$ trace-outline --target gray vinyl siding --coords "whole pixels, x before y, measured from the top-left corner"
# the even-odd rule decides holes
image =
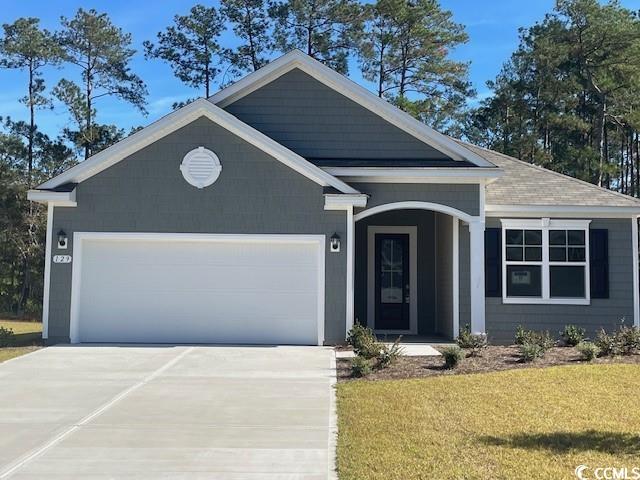
[[[516,327],[521,324],[526,328],[541,330],[548,330],[555,336],[567,324],[579,325],[587,330],[589,336],[593,338],[600,328],[610,330],[616,328],[624,318],[628,324],[632,324],[633,314],[632,232],[630,219],[593,219],[589,227],[596,229],[607,229],[609,240],[609,265],[610,299],[592,299],[589,306],[563,305],[504,305],[501,298],[486,298],[486,327],[490,340],[497,343],[512,343]],[[487,228],[500,228],[499,219],[487,218]]]
[[[435,233],[434,212],[419,210],[401,210],[382,213],[364,219],[356,223],[355,266],[355,280],[354,303],[355,317],[360,323],[367,324],[367,284],[368,266],[367,261],[368,255],[367,234],[368,226],[417,226],[417,251],[418,329],[418,333],[425,335],[435,333],[435,283],[436,279],[435,270]]]
[[[453,249],[453,218],[448,215],[436,213],[435,218],[436,243],[435,248],[435,262],[436,282],[435,280],[436,295],[435,310],[436,308],[434,331],[449,338],[453,337]]]
[[[445,155],[391,124],[380,117],[298,69],[294,69],[268,84],[225,107],[227,111],[246,123],[306,158],[343,159],[448,159]]]
[[[479,186],[475,184],[430,184],[426,183],[416,184],[400,183],[396,184],[386,183],[353,183],[354,188],[370,196],[366,208],[371,208],[376,206],[395,202],[412,201],[429,202],[452,207],[473,216],[479,215]]]
[[[54,242],[52,254],[73,254],[73,232],[162,232],[246,234],[320,234],[328,237],[335,232],[346,239],[346,212],[324,210],[323,188],[203,117],[159,140],[77,186],[77,208],[58,207],[54,209],[53,232],[63,229],[69,235],[70,245],[67,250],[58,251]],[[346,280],[346,255],[344,247],[340,253],[326,253],[325,339],[329,343],[344,341]],[[49,318],[49,335],[52,342],[69,340],[69,315],[71,291],[71,264],[52,264]],[[219,178],[212,186],[199,190],[188,184],[179,172],[179,166],[186,152],[202,145],[218,154],[223,168]]]

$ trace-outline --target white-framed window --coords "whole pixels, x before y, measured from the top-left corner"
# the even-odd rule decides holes
[[[589,252],[589,228],[590,220],[559,220],[545,218],[541,219],[502,219],[502,294],[504,303],[531,304],[563,304],[586,305],[590,303]]]

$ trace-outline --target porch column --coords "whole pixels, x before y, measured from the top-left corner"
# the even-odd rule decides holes
[[[484,237],[485,225],[483,220],[479,217],[469,222],[470,240],[470,294],[471,316],[471,329],[473,333],[486,333],[485,324],[485,283],[484,260],[485,253],[484,244]]]
[[[347,233],[347,247],[346,254],[347,258],[346,275],[346,281],[347,285],[346,290],[346,306],[345,337],[346,338],[354,323],[354,266],[355,260],[354,256],[355,244],[355,224],[353,212],[353,206],[347,207],[347,223],[346,227]]]

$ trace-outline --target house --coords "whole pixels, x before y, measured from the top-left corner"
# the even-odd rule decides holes
[[[486,332],[493,342],[510,342],[517,325],[556,332],[566,324],[583,325],[592,336],[597,329],[639,323],[638,228],[640,201],[442,135],[301,52],[295,50],[206,99],[198,99],[30,191],[29,199],[48,204],[43,333],[48,342],[107,342],[295,344],[332,344],[342,342],[356,319],[381,333],[453,338],[466,323],[475,332]]]

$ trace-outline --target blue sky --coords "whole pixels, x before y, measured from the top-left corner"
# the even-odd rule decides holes
[[[57,29],[61,14],[70,18],[79,7],[107,12],[114,23],[132,34],[134,45],[138,52],[131,68],[146,81],[149,90],[148,103],[149,113],[146,117],[127,104],[114,99],[101,99],[98,104],[98,122],[113,123],[126,129],[132,126],[145,125],[170,111],[172,103],[202,94],[187,87],[174,77],[168,65],[156,60],[144,60],[141,51],[142,41],[155,38],[155,34],[171,23],[174,15],[186,13],[196,2],[189,0],[134,1],[128,0],[91,1],[59,0],[45,2],[41,0],[16,0],[4,3],[0,15],[0,23],[10,23],[23,16],[38,16],[45,28]],[[478,92],[478,98],[484,98],[489,94],[484,82],[494,78],[501,66],[518,44],[518,28],[528,26],[541,19],[553,8],[554,0],[440,0],[443,7],[452,11],[456,21],[465,25],[470,38],[468,43],[458,48],[454,53],[455,58],[471,62],[471,79]],[[26,118],[26,108],[16,100],[25,94],[25,73],[2,70],[0,74],[0,116],[9,115],[16,119]],[[43,130],[54,135],[68,123],[68,116],[63,106],[57,105],[53,111],[38,112],[38,122]],[[49,70],[46,75],[47,85],[52,88],[62,75],[72,79],[77,78],[77,72],[70,66],[63,70]],[[624,7],[640,10],[640,0],[621,0]],[[356,68],[352,68],[351,77],[355,80],[364,83]],[[231,35],[228,31],[223,37],[222,42],[228,44]]]

